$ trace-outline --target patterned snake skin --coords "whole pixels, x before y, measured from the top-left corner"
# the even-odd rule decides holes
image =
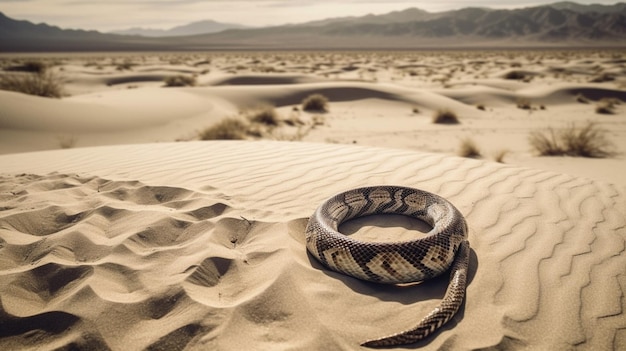
[[[337,195],[324,202],[315,212],[309,221],[306,230],[306,243],[308,251],[330,269],[361,279],[374,282],[392,284],[422,281],[439,275],[450,269],[450,281],[444,297],[440,304],[418,323],[415,328],[385,337],[367,341],[361,345],[371,347],[385,347],[413,343],[426,337],[452,318],[462,303],[465,293],[469,254],[469,243],[467,239],[467,225],[461,213],[448,201],[434,194],[417,189],[395,186],[377,186],[354,189]],[[425,237],[409,241],[384,243],[376,242],[360,242],[338,232],[338,226],[343,222],[355,218],[374,214],[400,214],[419,219],[427,223],[433,228]]]

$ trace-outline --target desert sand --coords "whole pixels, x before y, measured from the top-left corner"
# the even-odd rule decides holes
[[[597,114],[596,109],[603,99],[626,101],[623,51],[520,51],[398,52],[209,53],[175,54],[97,54],[4,55],[0,61],[5,70],[30,61],[43,61],[63,84],[63,99],[51,99],[0,90],[0,154],[75,147],[196,140],[201,131],[228,117],[241,115],[262,105],[272,105],[283,119],[298,119],[308,125],[281,128],[260,138],[378,146],[457,155],[464,140],[471,139],[479,148],[484,159],[499,159],[509,164],[557,171],[622,184],[626,182],[615,169],[623,169],[626,144],[625,106],[613,105],[612,114]],[[615,155],[606,158],[538,157],[528,141],[530,132],[583,126],[590,121],[605,131]],[[295,110],[307,95],[321,93],[330,100],[329,111],[323,114]],[[458,115],[459,125],[432,124],[432,115],[439,109],[449,109]],[[195,78],[195,87],[165,87],[164,79],[181,75]],[[16,73],[0,70],[3,75]]]
[[[623,52],[585,52],[443,53],[261,53],[90,57],[86,56],[48,57],[65,83],[66,96],[56,100],[0,90],[0,311],[0,349],[225,350],[354,350],[365,340],[410,328],[440,300],[448,283],[445,276],[413,286],[391,286],[368,283],[327,270],[306,253],[303,233],[309,216],[324,199],[345,189],[378,184],[396,184],[432,191],[451,201],[467,218],[471,253],[466,302],[453,320],[429,339],[406,348],[431,350],[508,349],[569,350],[573,349],[614,350],[626,348],[626,272],[626,217],[625,106],[616,102],[610,114],[600,114],[594,109],[603,97],[626,101]],[[605,158],[539,157],[529,145],[528,133],[592,121],[606,130],[613,152]],[[199,141],[199,132],[230,116],[242,115],[262,104],[272,104],[282,119],[295,121],[238,141]],[[385,241],[409,238],[425,226],[399,216],[375,216],[346,223],[341,230],[351,236]],[[300,108],[302,99],[317,92],[330,99],[327,113],[306,112]],[[196,74],[197,86],[164,88],[163,79],[176,74]],[[461,123],[451,125],[433,124],[432,114],[443,107],[455,111]],[[477,159],[458,156],[461,140],[471,137],[484,155]],[[117,71],[114,60],[140,62],[130,70]],[[589,82],[603,73],[611,74],[613,81]],[[523,80],[503,78],[512,71],[525,73]],[[506,149],[499,163],[492,155]],[[5,68],[18,59],[5,57]],[[530,109],[517,108],[521,102],[529,102]]]

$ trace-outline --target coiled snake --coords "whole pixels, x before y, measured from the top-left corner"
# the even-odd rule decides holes
[[[440,196],[417,189],[395,186],[378,186],[354,189],[338,194],[322,203],[309,220],[306,230],[306,245],[309,252],[330,269],[361,279],[374,282],[392,284],[422,281],[439,275],[450,269],[450,281],[444,297],[439,305],[425,317],[412,329],[388,336],[364,342],[363,346],[373,347],[390,346],[413,343],[426,337],[452,318],[462,303],[465,293],[469,254],[469,243],[467,239],[467,225],[461,213],[449,202]],[[409,241],[383,243],[377,242],[361,242],[338,232],[338,226],[343,222],[355,218],[374,214],[400,214],[419,219],[429,224],[433,229],[424,237]]]

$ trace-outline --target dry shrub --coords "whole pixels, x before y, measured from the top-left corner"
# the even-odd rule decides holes
[[[328,110],[328,99],[324,96],[320,94],[314,94],[309,96],[302,101],[303,109],[304,111],[308,111],[325,112]]]
[[[248,125],[242,119],[232,117],[223,120],[199,133],[200,140],[241,140],[245,139],[248,132]]]
[[[165,81],[165,86],[168,87],[196,86],[196,78],[192,76],[181,75],[177,75],[175,76],[171,76],[166,78]]]
[[[608,104],[604,103],[598,103],[595,109],[596,113],[601,114],[614,114],[613,105]]]
[[[279,125],[281,121],[274,107],[270,106],[261,106],[254,110],[248,112],[247,115],[248,119],[252,122],[266,125],[271,126],[275,126]]]
[[[483,104],[480,104],[476,105],[476,108],[480,110],[485,111],[486,109],[485,105]]]
[[[499,163],[504,163],[504,158],[509,152],[510,151],[506,149],[502,149],[494,153],[494,160]]]
[[[560,156],[566,154],[564,149],[561,144],[557,138],[555,131],[550,127],[547,134],[538,131],[534,131],[530,133],[529,137],[529,141],[532,147],[536,150],[539,155],[544,156]]]
[[[613,114],[616,112],[614,111],[615,105],[621,104],[621,100],[620,100],[616,98],[603,98],[597,104],[595,109],[596,113],[603,114]]]
[[[50,71],[44,71],[40,73],[11,74],[0,76],[0,89],[18,92],[36,96],[56,98],[60,98],[63,94],[63,85],[61,80],[57,75]]]
[[[606,131],[597,127],[594,122],[588,122],[584,127],[578,128],[573,124],[557,133],[553,128],[549,128],[547,134],[537,131],[533,131],[529,136],[529,141],[532,147],[542,156],[565,156],[582,157],[599,158],[611,156],[613,146],[606,136]]]
[[[41,61],[28,61],[20,65],[12,66],[7,68],[4,70],[11,71],[27,72],[41,74],[47,71],[48,65]]]
[[[514,70],[505,74],[504,77],[505,79],[516,80],[522,80],[526,78],[527,76],[527,74],[523,73],[525,72]]]
[[[460,123],[456,113],[448,109],[440,109],[435,112],[433,116],[433,123],[442,124],[456,124]]]
[[[462,157],[473,158],[478,158],[482,157],[480,150],[476,144],[472,139],[468,138],[461,140],[461,142],[459,151],[458,155]]]

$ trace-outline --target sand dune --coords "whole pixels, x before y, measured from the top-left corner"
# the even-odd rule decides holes
[[[416,345],[428,349],[620,349],[625,348],[624,327],[626,193],[618,186],[557,173],[434,154],[367,147],[279,142],[228,142],[224,141],[101,147],[0,156],[4,171],[0,181],[0,237],[2,244],[0,259],[0,349],[75,347],[118,350],[139,349],[357,349],[362,340],[411,327],[444,294],[446,277],[412,287],[378,286],[328,271],[307,255],[302,234],[308,217],[324,198],[347,188],[378,184],[401,184],[436,192],[453,202],[467,218],[472,249],[470,279],[466,304],[454,320],[431,339]],[[379,216],[352,225],[357,236],[382,227],[390,237],[408,235],[393,217]]]
[[[432,191],[450,200],[467,218],[472,251],[466,303],[452,321],[432,337],[411,347],[429,350],[518,350],[625,349],[626,188],[624,154],[626,149],[625,92],[622,54],[614,52],[332,53],[262,53],[71,56],[51,59],[53,73],[62,78],[68,96],[55,100],[0,90],[0,213],[0,349],[193,350],[354,350],[365,340],[410,328],[444,296],[446,277],[413,286],[379,286],[328,271],[306,253],[303,234],[309,216],[324,199],[345,189],[378,184],[397,184]],[[606,158],[538,157],[530,147],[528,135],[535,131],[561,130],[591,122],[603,128],[615,152]],[[198,141],[200,131],[228,117],[244,116],[259,105],[271,105],[282,122],[275,133],[250,134],[247,141]],[[410,239],[415,231],[428,231],[424,223],[397,216],[374,216],[342,225],[342,232],[367,240]],[[312,94],[322,94],[330,100],[327,113],[303,111],[301,100]],[[478,160],[454,156],[467,138],[476,142],[483,157]],[[433,124],[432,114],[444,108],[458,115],[459,124]],[[163,79],[178,75],[194,76],[196,86],[164,87]],[[610,113],[597,113],[597,105],[611,103]],[[10,75],[13,62],[10,57],[0,62]],[[491,161],[504,151],[503,164]]]
[[[626,148],[626,130],[622,118],[625,107],[616,105],[612,116],[595,113],[596,104],[603,99],[626,100],[621,55],[619,51],[546,52],[473,52],[361,53],[316,52],[288,53],[90,54],[47,58],[54,70],[65,84],[65,92],[70,95],[59,100],[42,99],[0,91],[0,153],[5,153],[76,147],[199,139],[199,132],[225,118],[240,115],[260,105],[274,105],[279,115],[286,119],[313,120],[314,114],[294,110],[306,96],[317,93],[327,96],[330,101],[330,112],[324,115],[322,125],[303,132],[295,127],[283,133],[313,142],[354,143],[457,155],[460,141],[471,137],[481,148],[485,157],[507,150],[505,162],[566,172],[616,183],[624,183],[614,172],[604,172],[623,162],[623,152]],[[589,121],[605,129],[619,156],[603,160],[599,167],[598,160],[538,159],[527,141],[530,132],[551,128],[562,129],[572,125],[581,126]],[[430,117],[439,109],[450,109],[459,116],[461,124],[454,126],[433,125]],[[163,80],[178,75],[195,76],[196,87],[165,88]],[[3,66],[19,67],[20,58],[6,57]]]

